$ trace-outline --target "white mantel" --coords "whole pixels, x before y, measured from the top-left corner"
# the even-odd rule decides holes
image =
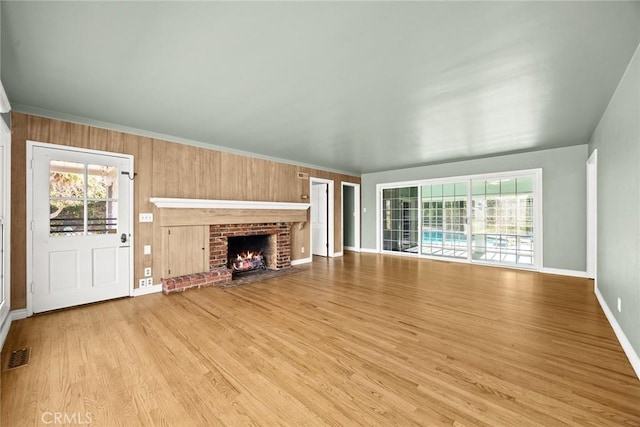
[[[211,199],[197,199],[175,198],[164,198],[152,197],[149,201],[154,204],[159,208],[175,208],[198,209],[234,209],[251,210],[255,209],[264,210],[306,210],[310,207],[309,203],[272,202],[258,201],[215,200]]]

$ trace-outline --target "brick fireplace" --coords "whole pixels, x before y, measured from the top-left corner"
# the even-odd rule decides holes
[[[268,250],[267,268],[276,270],[291,267],[291,245],[290,230],[293,223],[283,222],[272,223],[226,224],[214,224],[209,226],[209,271],[177,277],[162,279],[163,293],[168,294],[179,292],[192,288],[199,288],[204,286],[221,285],[228,283],[232,280],[232,271],[229,267],[228,251],[230,237],[247,236],[269,236],[273,246]]]

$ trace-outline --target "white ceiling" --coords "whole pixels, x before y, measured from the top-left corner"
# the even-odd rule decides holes
[[[587,143],[640,40],[640,2],[184,2],[1,2],[1,77],[14,108],[25,113],[50,109],[52,116],[75,116],[280,159],[355,173],[369,172],[460,159]]]

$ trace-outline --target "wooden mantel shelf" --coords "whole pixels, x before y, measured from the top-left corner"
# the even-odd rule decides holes
[[[307,214],[310,204],[304,203],[217,200],[201,199],[163,198],[150,198],[150,202],[156,205],[158,209],[158,219],[159,225],[164,227],[173,226],[183,226],[221,224],[268,223],[279,222],[303,223],[307,221]]]

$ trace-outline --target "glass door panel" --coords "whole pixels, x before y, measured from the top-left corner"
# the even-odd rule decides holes
[[[388,251],[395,251],[413,253],[418,253],[418,187],[405,187],[385,189],[382,192],[382,249]]]
[[[421,187],[422,222],[421,227],[421,254],[454,258],[468,258],[467,230],[468,232],[467,218],[468,183],[464,182],[426,185]]]
[[[517,264],[527,266],[534,266],[533,239],[533,177],[519,177],[500,179],[481,179],[472,181],[472,259],[487,262],[505,264]]]

